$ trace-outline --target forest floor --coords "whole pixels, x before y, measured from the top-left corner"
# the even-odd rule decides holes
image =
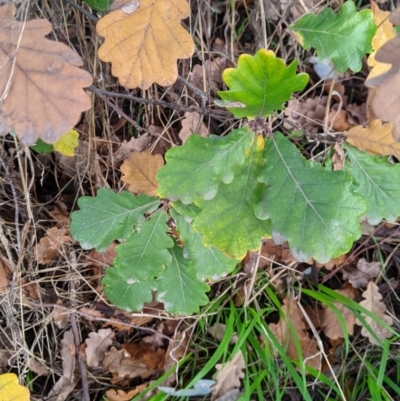
[[[149,302],[142,313],[129,313],[115,308],[103,294],[101,279],[115,257],[114,244],[104,253],[83,250],[71,237],[69,230],[71,212],[77,209],[77,199],[83,195],[94,196],[98,188],[107,187],[118,193],[124,188],[120,166],[131,153],[145,150],[163,156],[171,146],[181,145],[195,129],[203,135],[222,135],[239,126],[238,120],[216,108],[217,91],[224,89],[222,70],[237,65],[238,56],[245,53],[252,55],[260,48],[271,49],[287,63],[295,59],[299,61],[298,71],[307,72],[311,78],[300,103],[289,102],[285,111],[272,124],[273,130],[303,129],[311,133],[323,132],[323,122],[328,112],[332,131],[342,132],[357,124],[366,125],[368,89],[363,84],[369,70],[366,63],[360,73],[344,73],[335,84],[336,95],[330,97],[330,84],[320,80],[309,61],[313,53],[303,50],[284,28],[307,12],[304,5],[315,13],[329,6],[337,11],[340,1],[265,0],[262,8],[259,1],[190,0],[191,17],[182,23],[194,39],[196,50],[192,58],[179,61],[179,79],[172,86],[164,88],[154,84],[147,90],[125,90],[111,73],[111,65],[98,60],[97,53],[102,41],[96,31],[96,22],[101,16],[80,0],[31,1],[28,18],[46,18],[52,25],[51,37],[75,49],[94,78],[93,86],[89,90],[92,106],[76,127],[80,143],[73,158],[56,153],[39,153],[25,147],[10,135],[1,138],[0,199],[0,373],[15,372],[22,384],[30,389],[31,400],[104,400],[108,401],[186,399],[190,392],[169,396],[159,391],[158,386],[187,389],[202,379],[215,379],[221,364],[240,354],[240,358],[224,366],[227,378],[218,393],[203,396],[195,390],[193,400],[368,400],[400,400],[400,357],[399,342],[394,341],[383,348],[371,344],[361,332],[361,326],[348,323],[348,337],[338,335],[343,327],[333,312],[331,328],[321,314],[325,310],[312,295],[319,283],[357,302],[363,299],[362,292],[350,284],[358,279],[354,274],[362,264],[380,266],[379,292],[394,323],[393,328],[400,335],[399,319],[400,227],[398,223],[371,226],[364,222],[362,236],[349,253],[324,265],[296,262],[287,247],[265,240],[259,253],[249,253],[233,274],[212,284],[209,303],[198,315],[183,317],[168,315],[158,301]],[[303,311],[309,318],[326,352],[326,361],[318,367],[311,364],[307,372],[288,367],[288,361],[266,345],[265,334],[279,323],[279,313],[274,301],[283,303],[289,293],[301,295],[301,304],[285,310],[295,326],[304,324]],[[307,158],[325,150],[325,144],[302,138],[302,151]],[[346,325],[349,321],[346,307],[337,303]],[[117,94],[128,94],[147,101],[120,98]],[[380,1],[381,9],[391,10],[392,4]],[[358,2],[357,8],[369,7],[369,2]],[[190,111],[191,106],[197,107],[203,114]],[[306,354],[301,338],[297,345]],[[307,336],[316,334],[309,328]]]

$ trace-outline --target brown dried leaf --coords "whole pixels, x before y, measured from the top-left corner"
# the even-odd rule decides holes
[[[216,339],[220,341],[223,339],[225,331],[226,331],[226,325],[222,323],[217,323],[219,324],[215,324],[207,329],[208,333]],[[236,333],[234,333],[230,339],[229,344],[233,344],[237,343],[238,339],[238,337]]]
[[[10,279],[11,272],[8,266],[0,259],[0,294],[5,291],[10,282],[9,277]]]
[[[343,332],[341,326],[337,317],[334,311],[329,307],[325,306],[322,320],[321,327],[324,331],[326,336],[331,339],[344,338]],[[354,331],[354,326],[356,319],[353,313],[340,302],[334,302],[333,304],[339,311],[345,320],[347,331],[349,335],[353,335]],[[349,285],[345,285],[342,289],[336,290],[334,291],[350,299],[354,300],[358,295],[358,291]]]
[[[140,153],[134,152],[124,161],[121,167],[121,170],[124,174],[121,180],[129,185],[128,190],[134,193],[144,193],[150,195],[157,195],[157,188],[158,184],[155,177],[157,172],[164,164],[162,156],[157,154],[153,155],[146,151]]]
[[[36,245],[35,249],[36,259],[39,264],[47,264],[53,261],[57,257],[60,250],[62,249],[63,245],[73,242],[71,238],[68,234],[68,230],[64,228],[60,229],[56,227],[51,227],[53,228],[47,230],[45,236],[41,238],[40,242]]]
[[[73,380],[76,361],[76,349],[74,341],[74,337],[71,329],[65,332],[62,340],[61,341],[62,348],[61,353],[63,372],[63,376],[67,378],[72,381]]]
[[[156,348],[152,345],[141,341],[139,343],[135,342],[131,343],[122,344],[122,348],[128,352],[132,359],[143,364],[147,367],[147,371],[142,374],[142,377],[148,377],[155,368],[161,370],[164,362],[164,357],[165,351],[160,348]]]
[[[48,376],[50,373],[51,372],[49,368],[47,368],[47,366],[39,362],[38,360],[34,359],[30,359],[29,364],[29,369],[33,372],[37,374],[39,376]]]
[[[385,322],[390,326],[394,325],[393,324],[393,320],[390,316],[386,315],[386,305],[382,301],[382,296],[379,292],[377,285],[372,281],[370,281],[367,287],[367,290],[361,295],[366,299],[359,304],[373,313]],[[384,341],[387,338],[393,337],[390,331],[383,327],[372,318],[364,314],[362,314],[367,323],[380,340]],[[372,335],[363,326],[361,333],[364,337],[368,338],[371,344],[380,345]],[[357,319],[356,324],[359,325],[363,325]]]
[[[208,137],[209,131],[206,125],[202,122],[199,127],[200,118],[200,114],[196,112],[190,113],[191,112],[186,112],[183,119],[181,123],[182,127],[179,133],[179,136],[182,141],[182,145],[186,142],[190,135],[194,134],[198,134],[203,137]],[[196,129],[198,129],[197,131],[196,133]]]
[[[315,262],[316,267],[319,268],[326,268],[327,270],[331,270],[343,264],[346,260],[348,256],[347,254],[340,256],[329,261],[328,263],[322,264]]]
[[[85,262],[88,262],[97,267],[107,267],[112,265],[113,261],[116,256],[115,249],[117,243],[113,242],[108,247],[105,252],[100,253],[98,252],[94,249],[93,248],[85,258]]]
[[[245,367],[245,363],[242,352],[240,349],[231,360],[224,364],[217,364],[216,368],[219,372],[217,373],[215,385],[212,388],[212,394],[211,401],[215,400],[219,397],[223,396],[230,391],[241,386],[240,379],[243,379],[245,375],[244,374],[243,370]]]
[[[318,351],[316,340],[308,337],[307,328],[302,313],[295,300],[287,297],[283,300],[282,312],[283,310],[283,315],[277,324],[272,323],[268,325],[276,338],[286,349],[286,352],[288,356],[298,361],[298,355],[295,344],[295,334],[298,338],[303,354],[303,359],[306,365],[320,370],[321,362],[321,358],[319,350]],[[296,333],[292,333],[294,329]]]
[[[348,142],[359,149],[367,151],[372,154],[383,155],[393,155],[400,158],[400,143],[396,142],[392,134],[392,123],[383,124],[380,120],[372,120],[367,128],[360,126],[353,127],[349,131],[343,132]]]
[[[92,332],[88,334],[89,338],[85,340],[86,345],[87,345],[85,349],[87,365],[90,367],[95,367],[99,366],[103,359],[108,348],[110,347],[115,336],[114,332],[110,329],[101,329],[97,332]]]
[[[147,387],[149,383],[144,383],[127,392],[117,389],[113,389],[107,390],[105,394],[108,400],[109,401],[129,401]]]
[[[381,266],[380,262],[374,262],[368,263],[365,258],[360,258],[357,263],[357,269],[347,270],[343,271],[343,279],[346,280],[346,279],[351,283],[354,288],[366,287],[370,280],[378,276],[381,271]]]
[[[194,51],[194,44],[190,34],[181,26],[181,20],[188,17],[190,13],[189,5],[186,0],[140,0],[139,8],[134,13],[124,13],[122,9],[111,12],[99,21],[96,28],[99,35],[104,37],[105,41],[98,51],[98,57],[103,61],[112,63],[112,74],[117,77],[122,85],[128,88],[136,88],[147,89],[155,82],[162,86],[168,86],[173,84],[177,77],[177,60],[190,57]]]
[[[79,68],[83,63],[79,55],[64,44],[46,39],[45,36],[51,32],[52,26],[47,20],[38,19],[26,22],[19,22],[14,19],[15,7],[12,3],[0,7],[0,46],[1,50],[0,61],[0,94],[2,102],[0,109],[0,135],[7,135],[13,128],[18,137],[28,145],[33,145],[39,137],[48,143],[55,143],[62,135],[71,130],[78,121],[82,112],[89,109],[92,105],[89,97],[82,89],[92,84],[92,79],[89,73]]]
[[[190,76],[190,82],[197,87],[202,90],[204,90],[204,83],[206,86],[206,90],[217,90],[222,83],[222,73],[225,68],[234,66],[226,59],[220,58],[222,57],[218,57],[213,60],[206,60],[203,65],[197,64],[194,66],[192,72]],[[206,73],[206,79],[204,79],[204,73]]]
[[[141,152],[145,150],[151,141],[151,137],[148,132],[137,138],[133,137],[128,141],[124,140],[119,146],[113,155],[114,163],[118,163],[126,158],[134,152]],[[111,157],[109,157],[109,162],[111,162]]]
[[[69,320],[69,312],[62,308],[60,308],[56,306],[53,310],[52,315],[55,325],[60,329],[67,327]],[[63,305],[63,303],[59,298],[57,301],[57,305]]]
[[[340,144],[339,143],[335,143],[334,148],[333,147],[334,151],[332,158],[332,162],[334,171],[339,171],[343,169],[345,158],[344,152]]]

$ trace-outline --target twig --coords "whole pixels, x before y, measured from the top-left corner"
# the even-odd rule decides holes
[[[170,108],[177,111],[188,112],[197,112],[202,115],[219,115],[223,117],[233,117],[229,112],[222,110],[211,109],[206,107],[186,106],[180,105],[176,103],[171,103],[167,102],[141,98],[130,94],[125,94],[107,91],[99,89],[92,85],[86,89],[93,92],[100,96],[100,95],[125,99],[135,101],[139,103],[150,104],[161,107],[166,108]]]
[[[73,310],[70,315],[70,321],[75,343],[76,356],[78,360],[81,376],[83,396],[83,401],[90,401],[88,381],[87,378],[87,374],[83,359],[79,351],[80,347],[80,342],[77,324],[76,320],[75,311]],[[72,274],[76,272],[76,267],[77,265],[75,252],[71,250],[70,255],[70,267],[71,275],[69,283],[71,294],[71,304],[74,308],[76,306],[75,301],[75,283],[74,278]]]
[[[16,191],[10,174],[7,166],[2,157],[0,155],[0,163],[5,172],[5,175],[11,189],[13,197],[14,209],[14,221],[17,240],[17,244],[18,250],[19,252],[21,249],[21,239],[19,227],[19,208]]]
[[[97,23],[98,19],[97,17],[96,17],[92,14],[76,3],[72,0],[64,0],[64,1],[83,14],[89,19]]]
[[[122,110],[122,109],[117,106],[108,99],[106,97],[99,89],[93,87],[95,89],[91,91],[93,92],[97,95],[106,103],[112,108],[121,116],[123,117],[130,123],[134,126],[136,130],[141,131],[145,131],[145,129],[141,128],[137,123],[136,121],[131,118],[125,113]],[[91,89],[92,87],[91,87],[87,89]]]

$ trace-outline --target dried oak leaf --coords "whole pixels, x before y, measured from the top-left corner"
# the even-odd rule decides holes
[[[10,282],[11,271],[5,262],[3,262],[0,258],[0,294],[5,291]]]
[[[182,141],[182,145],[186,142],[190,135],[194,134],[198,134],[203,137],[208,137],[209,131],[206,125],[202,121],[199,125],[200,119],[200,114],[196,112],[190,113],[191,112],[186,112],[183,119],[181,123],[182,127],[179,133],[179,136]]]
[[[343,279],[347,280],[351,283],[354,288],[366,287],[370,280],[378,276],[381,271],[381,266],[380,262],[374,262],[368,263],[365,258],[360,258],[357,263],[357,269],[353,269],[348,271],[346,269],[343,273]]]
[[[134,152],[125,160],[121,166],[121,170],[124,175],[122,176],[121,180],[129,185],[128,190],[134,193],[144,193],[150,195],[157,195],[157,190],[158,184],[156,178],[156,173],[164,164],[163,157],[158,154],[154,155],[146,151],[142,152],[143,153]]]
[[[45,35],[50,34],[52,27],[48,21],[40,19],[32,20],[25,23],[14,20],[16,7],[10,3],[0,7],[0,73],[0,135],[5,135],[14,130],[19,139],[31,146],[40,138],[49,143],[54,143],[66,132],[72,129],[79,119],[81,113],[91,107],[90,97],[82,89],[92,84],[92,78],[89,73],[79,68],[83,63],[79,55],[64,44],[46,39]]]
[[[376,119],[371,122],[367,128],[360,126],[353,127],[348,131],[344,132],[347,142],[361,150],[365,150],[371,154],[384,155],[393,155],[400,158],[400,143],[395,141],[392,134],[392,123],[383,124],[380,120]]]
[[[147,89],[155,82],[162,86],[168,86],[173,84],[177,77],[177,60],[191,57],[194,51],[194,44],[190,35],[181,25],[181,20],[188,17],[190,13],[189,3],[185,0],[140,0],[139,6],[133,13],[127,13],[120,9],[114,11],[99,20],[96,28],[99,35],[105,38],[103,45],[99,48],[98,57],[103,61],[112,63],[112,74],[117,77],[122,85],[128,88],[136,88]]]
[[[295,300],[288,297],[284,299],[282,309],[283,315],[277,324],[271,323],[269,326],[279,343],[285,347],[287,355],[295,360],[299,359],[295,343],[295,335],[297,336],[303,353],[303,358],[306,365],[319,370],[321,365],[321,357],[315,339],[309,338],[307,331],[308,328],[305,323],[302,313]]]
[[[111,329],[101,329],[97,332],[92,332],[87,335],[90,337],[85,340],[86,346],[85,350],[87,365],[90,367],[97,367],[101,363],[104,358],[106,352],[111,345],[115,334]]]
[[[71,238],[68,234],[68,230],[64,228],[60,229],[56,227],[52,227],[46,231],[46,236],[42,237],[39,243],[35,248],[35,253],[38,264],[47,264],[53,261],[57,256],[63,245],[72,242]]]
[[[321,324],[321,328],[323,329],[325,334],[328,338],[333,339],[344,338],[343,330],[335,313],[329,306],[325,306]],[[338,309],[344,320],[346,324],[347,331],[349,335],[353,335],[354,331],[354,326],[356,319],[353,313],[340,302],[333,302],[332,304]],[[350,299],[354,300],[358,296],[359,292],[350,285],[347,284],[342,288],[334,291]]]
[[[385,322],[390,326],[394,325],[393,324],[393,319],[389,316],[385,314],[386,310],[386,305],[382,301],[382,296],[379,292],[377,285],[372,281],[370,281],[367,287],[367,290],[361,295],[366,299],[359,304],[367,309]],[[387,337],[388,338],[392,337],[392,333],[388,330],[382,326],[372,318],[364,314],[362,314],[366,322],[380,340],[384,341]],[[364,326],[361,331],[361,334],[369,340],[371,344],[380,345],[376,340],[369,332]],[[356,323],[358,325],[362,325],[357,318]]]
[[[107,390],[105,394],[107,398],[108,401],[129,401],[143,390],[150,384],[148,383],[144,383],[142,384],[137,386],[133,389],[127,392],[124,391],[119,389],[113,389]]]
[[[232,390],[241,386],[240,379],[244,378],[243,370],[245,367],[245,363],[242,352],[240,349],[231,360],[224,364],[217,364],[215,368],[219,371],[216,377],[216,382],[212,389],[212,396],[211,401],[215,400],[219,397],[223,396]]]

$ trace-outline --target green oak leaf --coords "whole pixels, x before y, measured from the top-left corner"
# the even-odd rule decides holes
[[[84,0],[91,8],[97,11],[102,12],[108,11],[110,7],[114,0]]]
[[[357,12],[356,7],[353,1],[346,1],[342,6],[336,15],[331,8],[327,7],[317,16],[308,13],[288,28],[295,32],[300,43],[307,51],[312,47],[316,49],[319,59],[323,60],[327,59],[331,61],[338,72],[343,73],[349,68],[356,73],[362,69],[362,59],[365,54],[372,52],[371,41],[375,34],[377,28],[374,22],[373,14],[371,10],[365,9]]]
[[[375,225],[379,223],[384,219],[390,222],[394,222],[400,214],[400,165],[390,163],[386,157],[373,156],[365,152],[363,152],[346,143],[345,147],[347,155],[351,162],[350,166],[346,163],[346,167],[356,181],[353,190],[360,195],[366,200],[367,206],[366,216],[370,225]]]
[[[185,204],[191,203],[198,198],[211,199],[216,195],[220,181],[228,183],[234,179],[234,167],[243,163],[245,151],[250,145],[255,134],[246,127],[239,129],[233,130],[230,135],[223,137],[211,135],[208,139],[192,134],[184,145],[169,149],[165,156],[166,165],[159,170],[156,177],[159,184],[157,191],[160,198],[167,198],[173,201],[180,200]]]
[[[148,220],[140,225],[137,232],[134,232],[125,243],[118,245],[115,249],[117,256],[114,260],[114,264],[118,269],[119,274],[122,278],[141,281],[148,281],[159,275],[163,272],[165,266],[171,263],[172,257],[166,248],[172,248],[174,245],[172,238],[167,235],[168,227],[166,223],[168,217],[164,211],[158,211]]]
[[[117,268],[111,266],[106,269],[106,275],[103,277],[102,282],[104,286],[104,293],[112,304],[121,309],[130,312],[134,312],[141,311],[143,308],[144,302],[151,302],[152,298],[152,291],[157,290],[156,281],[148,282],[139,282],[131,280],[127,280],[121,277]]]
[[[290,99],[293,92],[303,90],[307,83],[309,78],[307,73],[301,73],[296,75],[297,61],[294,61],[287,67],[282,59],[276,57],[273,52],[269,50],[261,49],[253,57],[245,53],[239,57],[237,68],[230,68],[223,71],[223,78],[229,89],[228,91],[219,91],[218,94],[223,101],[214,101],[218,105],[227,108],[235,117],[240,118],[246,117],[250,118],[261,117],[265,117],[276,111],[284,109],[284,103]]]
[[[54,150],[53,145],[49,144],[45,142],[39,138],[35,144],[29,147],[33,150],[40,154],[49,154]]]
[[[210,302],[205,294],[209,290],[209,286],[198,279],[194,270],[189,265],[189,261],[183,257],[183,249],[176,245],[170,252],[172,256],[172,261],[165,271],[156,281],[158,289],[156,297],[158,301],[163,303],[166,311],[182,315],[195,313],[199,313],[199,307]]]
[[[349,173],[342,171],[330,171],[323,168],[320,164],[307,161],[292,143],[280,133],[276,133],[273,138],[268,139],[265,151],[265,157],[268,162],[260,175],[259,180],[267,185],[267,189],[260,203],[256,209],[256,215],[261,219],[271,219],[272,238],[278,245],[288,241],[293,256],[299,261],[306,262],[312,257],[321,263],[325,263],[336,257],[346,253],[361,235],[359,220],[366,210],[365,202],[363,198],[351,192],[352,179]]]
[[[261,221],[254,215],[254,207],[261,199],[266,185],[258,183],[257,178],[265,164],[263,159],[264,139],[258,135],[252,147],[248,149],[245,162],[236,170],[235,179],[231,184],[221,184],[218,193],[215,198],[210,201],[197,202],[202,211],[195,219],[193,225],[194,229],[202,234],[202,241],[205,246],[216,247],[228,256],[241,260],[248,250],[257,250],[260,246],[261,238],[270,236],[270,221]]]
[[[193,229],[190,223],[186,220],[185,216],[180,214],[173,209],[170,209],[170,213],[176,222],[178,232],[179,230],[180,238],[184,243],[186,251],[187,248],[190,264],[190,265],[195,270],[197,277],[201,280],[208,280],[206,279],[216,280],[227,275],[229,273],[233,271],[237,263],[237,260],[228,257],[215,248],[210,247],[206,247],[203,245],[201,235],[195,231]]]
[[[74,239],[78,241],[83,249],[88,249],[95,248],[100,252],[104,251],[114,240],[126,240],[132,233],[135,224],[142,222],[144,219],[143,213],[151,213],[159,207],[160,201],[152,197],[145,195],[134,196],[131,192],[125,191],[118,194],[106,188],[102,188],[98,190],[96,197],[91,197],[85,196],[78,199],[78,204],[80,210],[71,213],[71,233]]]
[[[201,211],[201,209],[193,203],[191,204],[186,205],[180,202],[181,201],[177,201],[175,202],[171,202],[170,204],[180,215],[184,216],[185,220],[190,223],[194,220]]]

